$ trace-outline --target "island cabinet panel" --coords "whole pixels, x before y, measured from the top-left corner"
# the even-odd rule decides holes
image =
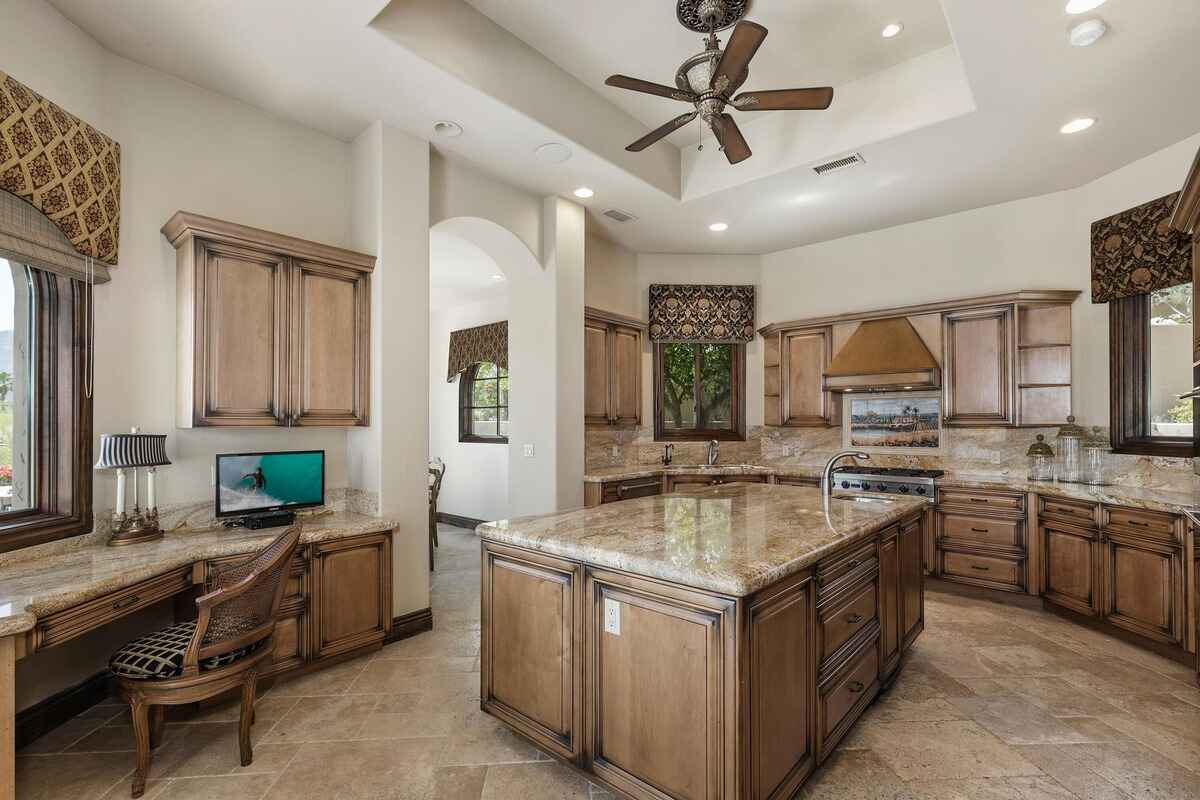
[[[381,643],[391,626],[391,535],[373,534],[328,542],[319,542],[312,546],[313,605],[316,611],[314,620],[316,657],[321,658],[333,656],[369,645]]]
[[[1057,523],[1044,522],[1040,527],[1042,582],[1042,596],[1047,601],[1082,614],[1093,616],[1100,614],[1099,535],[1098,530]]]
[[[893,528],[881,535],[879,550],[880,569],[879,590],[879,615],[881,628],[880,647],[881,673],[885,676],[889,676],[900,661],[901,631],[903,613],[901,596],[901,570],[898,528]]]
[[[749,790],[745,796],[757,800],[791,797],[815,767],[815,665],[813,636],[815,603],[814,588],[810,573],[788,580],[783,588],[763,591],[748,607],[748,704],[750,715],[749,740],[745,745]]]
[[[545,748],[569,760],[577,760],[582,752],[581,732],[583,707],[579,698],[582,686],[581,639],[583,567],[576,563],[489,543],[484,550],[482,635],[485,659],[481,667],[483,706]]]
[[[924,554],[925,526],[929,524],[928,515],[924,514],[901,524],[898,542],[900,585],[898,596],[898,611],[900,619],[901,650],[906,650],[923,630],[924,576]]]
[[[734,712],[736,646],[735,601],[623,574],[589,569],[586,584],[588,610],[587,645],[588,722],[586,747],[592,769],[597,775],[633,797],[708,800],[734,796],[736,775],[736,724]]]
[[[1182,549],[1174,545],[1106,528],[1103,547],[1104,586],[1103,616],[1108,623],[1160,642],[1175,645],[1183,644],[1185,606],[1184,602]]]

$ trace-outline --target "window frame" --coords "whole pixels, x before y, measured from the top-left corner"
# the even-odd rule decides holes
[[[500,397],[497,385],[497,405],[476,407],[471,404],[473,397],[472,389],[475,382],[478,369],[485,363],[492,364],[498,371],[501,367],[491,362],[478,362],[473,364],[459,376],[459,443],[470,443],[507,444],[509,440],[506,435],[484,436],[476,434],[471,430],[472,412],[475,408],[497,408],[497,421],[499,421],[499,409],[509,409],[508,404],[499,404]],[[499,380],[501,375],[494,379],[485,378],[481,380]]]
[[[1151,436],[1149,432],[1150,336],[1150,294],[1140,294],[1110,301],[1110,337],[1109,344],[1110,366],[1110,416],[1111,438],[1114,453],[1135,455],[1186,458],[1194,457],[1196,449],[1193,437]]]
[[[91,463],[93,427],[92,400],[84,390],[91,354],[87,285],[68,277],[32,267],[15,257],[9,262],[27,267],[33,289],[33,365],[29,374],[35,377],[34,395],[36,406],[32,432],[34,503],[31,508],[0,513],[0,553],[92,532],[93,526],[93,475]]]
[[[742,343],[723,343],[733,347],[730,371],[730,413],[733,427],[718,429],[681,429],[669,428],[664,425],[664,411],[662,399],[664,386],[663,365],[663,349],[667,343],[655,341],[653,349],[654,397],[654,437],[656,441],[674,442],[719,441],[746,441],[745,394],[746,346]],[[694,369],[699,370],[699,351],[697,351]],[[688,344],[703,345],[707,342],[684,342]],[[694,386],[700,383],[696,379]]]

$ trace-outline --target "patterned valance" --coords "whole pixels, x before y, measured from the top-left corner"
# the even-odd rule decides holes
[[[112,139],[4,73],[0,71],[0,188],[28,202],[56,225],[79,253],[111,265],[117,264],[120,208],[120,146]]]
[[[754,286],[688,285],[664,285],[656,284],[649,287],[649,336],[651,341],[735,342],[748,342],[754,339]]]
[[[1169,224],[1179,193],[1177,192],[1093,223],[1091,230],[1092,303],[1103,303],[1192,281],[1192,238],[1174,229]]]
[[[483,362],[492,363],[504,369],[508,369],[508,325],[507,320],[495,323],[451,332],[449,347],[447,382],[453,382],[458,375],[475,364]]]

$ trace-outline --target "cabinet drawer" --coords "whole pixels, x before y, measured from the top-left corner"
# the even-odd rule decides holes
[[[1020,511],[1024,509],[1025,497],[1024,493],[977,490],[955,489],[938,489],[939,504],[943,505],[1012,511]]]
[[[290,600],[305,597],[304,582],[304,577],[307,567],[307,561],[304,553],[305,547],[299,547],[291,562],[286,580],[282,603],[286,603]],[[211,559],[205,562],[204,582],[206,586],[221,568],[246,561],[254,557],[253,553]]]
[[[877,617],[877,591],[875,581],[871,581],[845,599],[820,612],[820,661],[823,665],[852,637]]]
[[[978,544],[1015,549],[1024,549],[1024,524],[1016,519],[999,519],[958,514],[944,513],[942,519],[942,534],[944,538]]]
[[[876,550],[876,543],[872,540],[859,547],[854,547],[821,561],[817,567],[817,581],[820,601],[837,592],[852,589],[853,586],[873,580],[878,571],[878,560]]]
[[[606,503],[661,494],[662,488],[661,478],[655,477],[648,477],[608,483],[603,484],[603,491],[602,502]]]
[[[192,586],[191,577],[192,566],[184,566],[165,574],[151,578],[134,585],[47,616],[37,623],[34,649],[60,644],[188,589]]]
[[[1017,589],[1023,587],[1022,572],[1022,563],[1018,560],[949,551],[942,553],[942,574],[950,578],[959,578],[1004,588]]]
[[[877,642],[872,640],[864,646],[843,676],[821,691],[822,737],[827,740],[844,722],[848,726],[852,721],[849,717],[861,700],[874,692],[879,670]]]
[[[1123,507],[1104,506],[1104,515],[1106,527],[1117,527],[1144,535],[1151,535],[1156,538],[1174,541],[1175,525],[1175,517],[1163,513]]]
[[[1097,505],[1089,502],[1067,499],[1040,497],[1039,504],[1039,515],[1093,528],[1097,527],[1097,520],[1096,513]]]

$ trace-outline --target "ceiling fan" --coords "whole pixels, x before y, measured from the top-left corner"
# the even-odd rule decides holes
[[[747,80],[749,63],[767,36],[767,28],[740,18],[745,14],[748,0],[678,0],[677,13],[680,23],[691,30],[706,34],[704,51],[686,59],[676,73],[674,87],[621,75],[612,75],[605,81],[606,85],[692,103],[695,110],[675,118],[627,146],[626,151],[638,152],[686,125],[698,117],[713,133],[730,164],[736,164],[750,157],[752,152],[732,116],[726,112],[727,105],[739,110],[825,110],[832,104],[833,88],[825,87],[744,92],[732,95]],[[737,23],[723,49],[715,33]]]

